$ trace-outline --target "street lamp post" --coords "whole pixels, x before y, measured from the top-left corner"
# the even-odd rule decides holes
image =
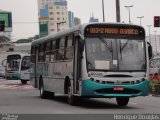
[[[61,22],[57,22],[57,33],[59,30],[59,25],[67,22],[65,21]]]
[[[140,19],[140,27],[141,25],[141,19],[145,17],[143,16],[139,16],[141,17],[136,17]]]
[[[102,8],[103,18],[103,22],[105,22],[105,18],[104,9],[104,0],[102,0]]]
[[[147,25],[147,26],[149,29],[149,41],[151,45],[151,40],[150,31],[150,27],[153,25]]]
[[[132,5],[128,6],[126,6],[124,7],[128,8],[129,12],[129,23],[131,23],[130,16],[130,8],[134,6]]]
[[[156,34],[157,31],[152,31],[155,32],[155,41],[156,53],[157,55],[157,45]]]

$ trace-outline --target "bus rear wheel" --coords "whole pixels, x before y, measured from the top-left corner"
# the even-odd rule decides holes
[[[116,100],[118,105],[121,106],[127,106],[127,105],[129,101],[129,97],[117,97]]]
[[[28,83],[27,82],[27,80],[22,80],[21,78],[21,83],[24,84]]]
[[[71,86],[68,86],[68,103],[71,105],[75,105],[76,103],[76,98],[73,94],[72,96]]]
[[[39,85],[40,97],[43,98],[54,98],[55,95],[54,92],[51,92],[45,91],[42,78],[41,77]]]
[[[44,81],[40,80],[39,88],[40,92],[40,97],[43,98],[47,98],[48,96],[48,92],[44,90],[44,87],[43,82]]]

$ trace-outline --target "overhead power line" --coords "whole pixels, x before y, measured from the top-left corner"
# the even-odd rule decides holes
[[[36,24],[40,22],[38,22],[13,22],[13,24]]]

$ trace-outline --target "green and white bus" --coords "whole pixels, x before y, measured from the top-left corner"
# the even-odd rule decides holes
[[[148,53],[151,53],[151,47],[148,47],[147,43],[145,40],[145,30],[140,26],[128,24],[108,23],[91,23],[79,25],[65,31],[41,38],[32,42],[31,47],[31,82],[34,86],[40,90],[40,95],[42,98],[47,97],[56,93],[65,94],[68,96],[68,100],[69,104],[76,104],[77,98],[81,97],[92,98],[116,98],[118,105],[122,106],[126,106],[129,102],[129,98],[139,96],[147,96],[149,83],[148,78],[148,69],[149,57]]]
[[[30,77],[30,66],[31,62],[30,58],[30,54],[26,53],[16,52],[11,52],[11,53],[7,55],[6,66],[5,74],[6,74],[5,76],[7,80],[21,80],[22,85],[23,84],[24,84],[28,83],[26,82],[29,81]]]

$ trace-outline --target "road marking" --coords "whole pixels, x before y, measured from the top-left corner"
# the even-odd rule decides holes
[[[0,85],[0,89],[35,89],[29,84],[24,85],[20,84],[2,84],[4,85]]]
[[[139,104],[134,102],[129,102],[129,104],[135,104],[133,105]]]

